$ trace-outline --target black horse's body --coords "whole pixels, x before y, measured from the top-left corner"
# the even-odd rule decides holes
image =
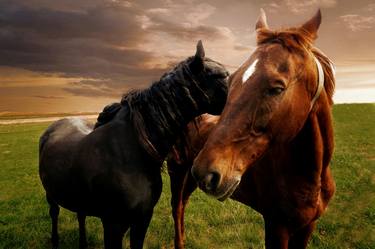
[[[100,116],[94,130],[87,122],[80,119],[62,119],[52,124],[40,138],[40,175],[50,206],[50,213],[52,220],[52,246],[58,246],[57,221],[60,206],[77,213],[80,227],[80,247],[87,246],[84,225],[85,216],[95,216],[101,218],[104,230],[104,242],[106,248],[121,248],[123,236],[130,226],[130,248],[142,248],[145,234],[153,213],[153,209],[159,198],[162,187],[160,169],[164,158],[187,123],[195,117],[205,112],[220,113],[226,101],[227,88],[225,79],[228,74],[221,65],[204,57],[203,48],[199,42],[196,55],[181,63],[146,90],[130,93],[124,96],[121,103],[107,107]]]
[[[130,209],[141,204],[144,198],[149,202],[155,202],[158,196],[151,196],[150,189],[159,190],[161,185],[158,177],[147,178],[142,172],[147,171],[153,176],[160,171],[160,167],[150,167],[149,165],[155,165],[155,159],[148,155],[138,143],[137,134],[129,120],[115,120],[105,125],[86,135],[81,129],[90,129],[88,124],[81,120],[73,119],[62,119],[49,128],[43,136],[46,141],[41,151],[40,174],[44,185],[53,186],[47,190],[47,194],[53,196],[53,200],[68,209],[77,212],[84,210],[87,215],[102,217],[108,215],[107,210],[115,212],[119,205],[122,212],[128,210],[123,210],[124,206]],[[68,133],[62,133],[66,130],[72,131]],[[130,213],[123,212],[128,216]],[[116,219],[121,218],[116,215]],[[127,167],[119,167],[125,165]]]

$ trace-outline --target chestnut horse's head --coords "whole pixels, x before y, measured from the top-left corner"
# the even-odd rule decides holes
[[[256,24],[257,38],[257,48],[247,61],[230,76],[230,87],[226,105],[218,123],[210,135],[204,147],[193,163],[192,173],[203,190],[222,201],[231,195],[238,185],[244,172],[252,166],[272,146],[286,144],[296,136],[303,126],[309,114],[318,110],[320,105],[332,105],[332,97],[334,86],[333,70],[328,58],[317,49],[313,47],[313,42],[317,36],[317,32],[321,22],[321,15],[320,10],[313,17],[300,27],[273,31],[268,28],[265,14],[263,10]]]

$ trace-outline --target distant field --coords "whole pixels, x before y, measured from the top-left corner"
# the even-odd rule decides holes
[[[0,113],[0,125],[13,125],[17,124],[36,123],[44,123],[51,122],[64,118],[72,117],[76,117],[83,118],[91,120],[96,120],[98,113],[60,113],[38,114],[24,114],[16,113],[18,114],[6,113]]]
[[[326,214],[320,219],[309,248],[330,249],[375,249],[375,104],[360,104],[356,105],[334,105],[334,113],[336,141],[335,155],[331,165],[337,186],[337,192]],[[48,213],[48,208],[38,174],[38,138],[48,124],[0,125],[0,248],[52,248],[49,242],[50,234],[50,219]],[[186,214],[187,248],[196,249],[264,248],[263,220],[259,214],[247,207],[231,200],[221,203],[209,197],[200,191],[196,191],[191,198]],[[168,177],[163,173],[164,186],[161,198],[155,210],[153,218],[146,237],[145,248],[160,249],[173,248],[173,225],[171,216],[169,182]],[[78,248],[78,226],[75,216],[69,211],[61,210],[59,229],[61,248]],[[103,248],[102,228],[98,219],[90,217],[87,221],[89,248]],[[124,241],[124,248],[129,248],[128,236]]]
[[[77,113],[46,113],[42,114],[36,113],[10,113],[6,112],[2,113],[0,111],[0,120],[5,120],[24,119],[40,118],[57,117],[75,116],[79,116],[94,115],[98,113],[93,112]]]

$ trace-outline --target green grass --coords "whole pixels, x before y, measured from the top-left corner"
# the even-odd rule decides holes
[[[320,219],[309,248],[344,248],[375,249],[375,104],[362,104],[360,105],[335,105],[334,110],[336,145],[334,158],[331,165],[337,186],[337,192],[324,216]],[[0,248],[50,248],[50,219],[48,213],[48,208],[38,174],[38,138],[48,124],[24,124],[20,125],[0,125]],[[205,248],[264,248],[264,241],[263,221],[260,215],[248,207],[233,201],[218,202],[197,190],[192,197],[186,212],[186,221],[187,247],[196,249]],[[161,198],[155,209],[154,215],[146,237],[145,248],[155,249],[164,248],[173,248],[173,224],[171,215],[169,183],[168,177],[163,173],[164,186]],[[59,221],[60,248],[78,248],[78,226],[74,213],[61,209]],[[102,248],[103,242],[102,228],[98,219],[91,217],[87,221],[89,248]],[[127,236],[124,240],[124,248],[129,248],[129,241]]]

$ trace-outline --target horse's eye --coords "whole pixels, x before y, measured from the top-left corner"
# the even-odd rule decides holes
[[[276,96],[282,93],[285,89],[282,87],[272,87],[268,89],[267,94],[267,95],[272,96]]]

